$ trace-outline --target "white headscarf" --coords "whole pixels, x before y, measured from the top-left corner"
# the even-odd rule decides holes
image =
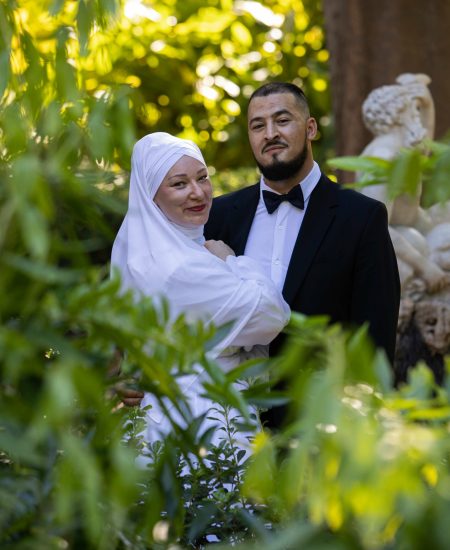
[[[186,155],[191,157],[206,165],[200,150],[193,142],[175,137],[167,133],[157,132],[145,136],[135,144],[133,148],[128,211],[118,233],[113,246],[111,263],[121,271],[123,288],[134,288],[150,296],[161,290],[168,275],[191,254],[193,249],[198,251],[198,244],[203,244],[203,226],[184,227],[168,220],[153,200],[165,176],[177,161]]]
[[[229,256],[225,262],[211,253],[199,242],[204,227],[181,227],[168,220],[153,200],[157,191],[168,171],[185,154],[205,164],[199,148],[192,142],[159,132],[146,136],[137,142],[133,149],[128,211],[113,245],[111,266],[120,270],[123,289],[132,289],[143,295],[155,298],[162,296],[168,299],[172,317],[184,313],[188,321],[201,319],[219,326],[232,321],[232,328],[215,350],[215,356],[228,346],[243,346],[269,343],[287,321],[289,309],[272,283],[250,258]]]

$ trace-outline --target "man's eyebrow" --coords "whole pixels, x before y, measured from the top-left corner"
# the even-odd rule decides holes
[[[279,116],[284,114],[291,115],[293,114],[288,110],[286,109],[282,109],[278,111],[277,111],[272,115],[275,116]]]
[[[289,110],[285,109],[281,109],[277,111],[276,111],[269,116],[273,117],[277,117],[284,114],[287,115],[285,114],[292,116],[292,114]],[[256,116],[249,121],[250,125],[252,122],[259,121],[264,119],[264,117]]]

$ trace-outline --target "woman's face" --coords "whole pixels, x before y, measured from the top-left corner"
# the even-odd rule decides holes
[[[204,225],[208,219],[212,201],[212,188],[206,167],[199,161],[189,156],[182,156],[173,166],[166,175],[154,197],[154,201],[168,219],[179,225],[186,226],[195,226]]]

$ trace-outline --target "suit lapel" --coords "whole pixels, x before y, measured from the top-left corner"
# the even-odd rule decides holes
[[[337,194],[338,186],[322,175],[311,195],[305,216],[295,244],[289,265],[283,290],[283,295],[286,301],[291,304],[303,281],[307,273],[312,261],[324,238],[335,216],[335,208],[338,202],[338,198]]]
[[[233,204],[233,208],[230,213],[230,224],[233,229],[233,232],[230,238],[230,245],[237,255],[243,255],[250,230],[256,211],[260,196],[260,187],[258,183],[240,191],[237,195]]]

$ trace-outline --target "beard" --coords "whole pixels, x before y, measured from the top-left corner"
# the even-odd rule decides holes
[[[307,158],[308,152],[306,138],[305,140],[304,147],[294,159],[287,161],[278,161],[275,156],[272,165],[262,165],[255,159],[258,167],[266,180],[273,181],[280,181],[288,179],[296,175],[302,168]]]

